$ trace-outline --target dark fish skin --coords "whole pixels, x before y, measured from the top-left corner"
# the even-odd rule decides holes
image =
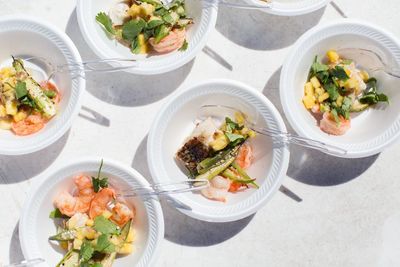
[[[206,158],[210,156],[210,151],[209,147],[204,144],[199,138],[195,137],[193,137],[184,144],[179,150],[176,155],[178,159],[182,161],[186,167],[187,167],[191,174],[196,174],[197,172],[197,164]]]

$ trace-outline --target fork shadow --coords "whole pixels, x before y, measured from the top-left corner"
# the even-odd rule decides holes
[[[378,158],[379,154],[368,157],[355,159],[340,158],[325,154],[319,151],[295,145],[290,145],[290,161],[287,176],[293,179],[306,184],[320,186],[331,186],[345,183],[356,178],[366,171],[376,160]],[[287,127],[288,132],[295,133],[285,117],[280,99],[279,82],[280,80],[281,68],[279,68],[271,76],[264,88],[263,93],[275,106],[279,111],[282,116]]]
[[[280,49],[291,45],[305,32],[319,22],[326,8],[322,8],[309,14],[297,16],[289,17],[271,15],[258,10],[244,10],[232,8],[220,5],[216,27],[219,32],[227,38],[237,44],[244,47],[256,50],[271,50]]]
[[[32,153],[24,155],[14,156],[0,156],[0,184],[7,184],[18,183],[22,181],[27,180],[35,176],[43,171],[54,162],[63,149],[67,141],[69,136],[70,130],[68,130],[62,137],[50,146],[42,150]]]
[[[20,262],[25,259],[24,258],[20,244],[19,237],[19,230],[18,225],[19,227],[19,223],[18,221],[13,231],[9,249],[9,262],[11,263],[15,263]]]
[[[141,106],[155,102],[167,96],[180,86],[188,75],[195,61],[193,60],[183,66],[173,71],[157,75],[137,75],[125,72],[118,72],[112,73],[112,77],[103,73],[90,73],[86,75],[88,92],[99,99],[110,104],[121,106]],[[82,56],[82,60],[89,60],[98,59],[84,40],[78,24],[76,10],[70,16],[66,29],[66,32],[73,41]]]
[[[174,243],[186,246],[198,247],[215,245],[231,238],[237,234],[247,226],[253,218],[254,214],[243,219],[237,221],[225,223],[214,223],[197,220],[187,216],[174,208],[163,199],[161,202],[165,224],[165,239]],[[153,182],[151,177],[147,160],[147,135],[142,141],[137,149],[131,166],[141,173],[149,182]]]

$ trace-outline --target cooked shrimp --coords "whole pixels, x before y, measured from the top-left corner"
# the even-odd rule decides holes
[[[61,98],[60,92],[59,91],[55,84],[49,81],[42,81],[41,83],[40,81],[40,86],[45,90],[51,91],[55,93],[56,94],[51,100],[56,104],[58,104],[60,102]]]
[[[320,122],[320,129],[325,132],[329,134],[336,135],[342,135],[346,133],[350,128],[351,127],[350,122],[351,121],[345,119],[341,116],[339,116],[340,122],[341,123],[337,123],[329,112],[325,112],[321,121]]]
[[[243,169],[247,169],[252,164],[253,156],[253,152],[252,148],[249,144],[245,143],[240,147],[238,155],[236,159],[236,163]]]
[[[112,215],[110,219],[116,223],[120,226],[122,226],[126,224],[130,219],[134,217],[134,213],[132,209],[131,209],[126,205],[122,203],[118,202],[119,203],[116,203],[112,210]]]
[[[115,192],[113,189],[109,188],[103,188],[97,193],[95,195],[91,203],[89,211],[89,215],[92,219],[100,215],[105,211],[107,210],[107,207],[108,203],[115,199]]]
[[[217,176],[210,180],[210,186],[206,188],[201,190],[201,194],[207,198],[213,200],[224,202],[226,202],[226,197],[231,184],[230,180],[227,179],[221,176]]]
[[[184,43],[186,37],[186,33],[184,28],[182,29],[174,29],[165,37],[158,43],[155,43],[154,38],[150,38],[149,41],[155,51],[159,53],[168,53],[178,49],[181,48]]]
[[[90,208],[90,204],[95,195],[95,193],[93,189],[93,185],[90,177],[82,175],[78,175],[74,177],[74,182],[78,190],[76,207],[75,208],[76,212],[86,213],[89,209]]]
[[[76,196],[73,196],[70,192],[66,191],[62,192],[61,194],[57,196],[54,202],[55,206],[60,210],[62,214],[64,214],[68,216],[72,216],[77,213],[85,213],[89,210],[91,202],[93,198],[95,193],[94,194],[92,183],[90,177],[82,175],[78,175],[74,177],[74,182],[78,190]]]
[[[62,214],[66,215],[71,217],[72,216],[76,213],[75,210],[77,199],[70,194],[70,193],[66,191],[62,191],[59,195],[58,194],[54,202],[55,207],[59,209]]]
[[[32,134],[37,132],[43,128],[45,124],[45,119],[40,115],[30,115],[26,118],[18,122],[13,122],[11,126],[11,130],[17,135],[20,136],[24,136]]]

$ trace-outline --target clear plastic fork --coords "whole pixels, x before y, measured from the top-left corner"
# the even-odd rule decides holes
[[[46,70],[48,77],[47,81],[54,77],[55,74],[60,73],[70,73],[72,77],[76,77],[83,73],[90,72],[100,72],[107,73],[118,72],[124,70],[135,68],[137,60],[133,59],[112,58],[108,59],[99,59],[80,62],[75,62],[63,64],[55,64],[50,60],[46,58],[42,57],[20,57],[25,61],[41,66]],[[106,66],[105,63],[109,63]],[[119,66],[115,65],[119,64]],[[132,64],[125,64],[130,63]]]
[[[360,65],[372,72],[382,71],[395,78],[400,78],[400,68],[392,66],[383,59],[377,52],[370,49],[358,48],[342,48],[337,50],[338,53],[346,57],[346,58],[355,60]]]
[[[243,9],[256,9],[254,10],[271,9],[273,6],[273,1],[271,0],[259,0],[260,4],[259,5],[255,4],[238,3],[234,3],[229,1],[223,0],[199,0],[205,3],[211,5],[215,4],[234,8]],[[162,0],[163,4],[167,6],[167,7],[171,5],[174,0]]]
[[[271,137],[276,141],[287,144],[289,143],[313,149],[319,150],[319,151],[333,155],[346,155],[348,150],[319,141],[280,131],[269,128],[265,128],[259,127],[253,122],[249,120],[247,116],[240,110],[236,108],[230,106],[222,105],[204,105],[199,108],[203,111],[207,111],[207,114],[223,114],[218,116],[220,117],[233,112],[242,114],[245,121],[245,126],[259,134]]]

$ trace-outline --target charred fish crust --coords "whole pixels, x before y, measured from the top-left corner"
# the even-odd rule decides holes
[[[198,137],[193,137],[185,143],[181,149],[177,152],[177,158],[181,160],[189,170],[192,174],[197,172],[196,168],[198,163],[205,159],[209,156],[211,151],[210,151],[209,147],[204,144]]]

